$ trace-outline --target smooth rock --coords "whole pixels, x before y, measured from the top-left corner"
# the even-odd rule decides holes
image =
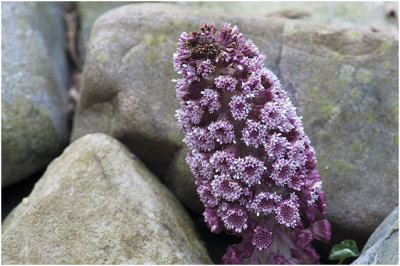
[[[220,12],[228,13],[233,15],[257,17],[261,19],[268,17],[285,17],[317,24],[329,25],[352,29],[357,29],[370,30],[372,26],[386,27],[390,26],[395,27],[396,21],[385,18],[385,2],[307,2],[306,6],[303,2],[272,2],[258,1],[254,2],[246,1],[229,2],[221,1],[181,1],[170,3],[179,6],[186,6],[192,9],[201,9],[207,12],[210,10]],[[89,42],[91,29],[96,19],[109,10],[119,6],[127,4],[131,2],[78,2],[80,15],[82,45],[86,49]]]
[[[69,137],[69,130],[67,118],[67,108],[68,68],[66,56],[64,49],[64,26],[63,21],[64,5],[60,3],[49,3],[7,2],[2,5],[2,136],[2,186],[7,186],[28,177],[37,171],[41,170],[56,156],[61,152]]]
[[[86,50],[89,42],[91,30],[94,23],[96,19],[109,10],[120,6],[128,4],[130,2],[119,2],[115,1],[109,2],[77,2],[78,6],[80,21],[81,28],[80,33],[80,37],[82,42],[81,44],[83,49]]]
[[[327,216],[333,227],[335,242],[343,236],[364,242],[397,203],[398,194],[398,102],[398,64],[397,41],[384,35],[353,30],[344,30],[275,18],[265,19],[208,12],[162,4],[137,4],[125,6],[109,11],[98,19],[94,25],[86,59],[82,97],[74,120],[73,139],[90,132],[104,132],[118,138],[139,156],[176,193],[178,198],[190,208],[199,204],[186,201],[195,198],[194,177],[190,175],[184,161],[184,152],[176,153],[182,146],[181,137],[174,114],[179,105],[171,79],[179,77],[173,70],[172,58],[180,32],[197,30],[199,24],[214,21],[218,28],[225,22],[237,25],[246,38],[251,38],[266,56],[265,65],[278,75],[303,119],[305,130],[317,152],[318,167],[324,182],[323,187],[327,196],[328,211]]]
[[[379,226],[371,236],[368,240],[361,253],[360,257],[351,264],[394,264],[398,265],[399,261],[399,227],[398,210],[397,206],[392,212]]]
[[[187,208],[196,213],[200,214],[204,211],[204,207],[202,203],[199,199],[196,188],[195,183],[196,178],[191,172],[189,165],[185,161],[186,157],[190,150],[186,147],[182,147],[175,155],[172,162],[167,170],[167,174],[164,182],[167,186]]]
[[[151,174],[137,158],[133,159],[131,153],[120,143],[114,139],[103,134],[92,134],[81,138],[70,145],[62,154],[50,164],[42,178],[38,181],[32,193],[12,212],[2,236],[2,264],[206,264],[211,263],[203,244],[199,239],[190,218],[176,198]]]
[[[205,11],[210,10],[228,13],[236,15],[244,15],[261,18],[266,17],[284,17],[307,22],[319,25],[329,25],[343,28],[363,30],[372,30],[374,25],[382,27],[394,26],[398,23],[393,19],[389,19],[385,16],[386,2],[360,2],[338,1],[324,2],[314,1],[310,2],[298,1],[293,2],[281,1],[239,1],[235,2],[213,1],[181,1],[175,3],[179,5],[189,6],[193,8],[199,8]]]

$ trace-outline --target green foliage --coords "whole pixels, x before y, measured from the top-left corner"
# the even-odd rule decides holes
[[[342,264],[343,261],[348,258],[353,257],[358,257],[360,254],[358,250],[356,242],[353,240],[348,239],[343,241],[339,244],[334,245],[331,250],[329,255],[329,259],[332,260],[339,260],[338,264]]]

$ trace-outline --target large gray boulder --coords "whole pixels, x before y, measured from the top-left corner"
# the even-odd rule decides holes
[[[398,205],[391,213],[379,226],[371,236],[368,240],[361,253],[360,257],[351,264],[394,264],[398,265],[399,261],[399,228],[398,209]]]
[[[228,13],[237,16],[243,15],[257,17],[261,19],[269,17],[285,17],[317,24],[329,25],[333,25],[345,28],[370,30],[373,27],[379,29],[383,27],[396,27],[396,21],[385,18],[385,2],[307,2],[306,6],[303,2],[297,2],[241,1],[234,2],[216,1],[205,2],[203,1],[178,1],[171,4],[189,7],[193,9],[211,10],[215,11]],[[131,2],[78,2],[80,17],[80,23],[81,27],[80,36],[83,48],[87,48],[89,42],[91,29],[96,19],[109,10]]]
[[[138,158],[133,159],[131,153],[120,143],[111,137],[101,134],[92,134],[84,137],[71,144],[62,155],[53,161],[30,195],[14,210],[6,222],[5,229],[2,235],[2,264],[207,264],[211,262],[203,244],[198,238],[190,218],[178,201],[144,166]]]
[[[197,198],[193,179],[184,161],[186,151],[179,151],[182,146],[182,137],[173,114],[179,105],[171,79],[179,77],[173,70],[172,58],[180,32],[198,30],[198,24],[213,21],[219,27],[225,22],[238,25],[246,38],[251,38],[266,56],[265,65],[278,75],[303,119],[305,129],[317,152],[318,168],[323,178],[328,207],[327,218],[331,221],[335,235],[341,233],[348,238],[365,240],[395,206],[398,192],[397,132],[398,120],[398,65],[397,40],[382,35],[354,30],[344,30],[281,19],[262,19],[201,11],[162,4],[126,5],[110,11],[100,17],[95,23],[87,53],[81,99],[74,120],[72,140],[90,132],[103,132],[118,138],[139,156],[176,194],[178,198],[194,211],[201,212],[201,204],[190,201]]]
[[[28,177],[35,172],[43,169],[62,149],[67,142],[69,136],[67,116],[67,109],[68,67],[65,52],[63,48],[65,35],[63,22],[64,6],[60,3],[30,3],[7,2],[2,5],[2,126],[2,186],[6,186]]]

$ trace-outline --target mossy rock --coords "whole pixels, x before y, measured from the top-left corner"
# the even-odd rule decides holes
[[[68,71],[66,55],[64,50],[63,5],[59,3],[25,3],[7,2],[2,7],[2,34],[3,38],[2,47],[2,186],[10,185],[30,176],[35,172],[43,170],[46,166],[62,149],[68,140],[69,134],[67,116],[67,99]]]
[[[211,262],[203,244],[199,239],[189,216],[178,201],[145,167],[137,158],[133,158],[131,153],[120,143],[114,139],[103,134],[90,134],[70,144],[61,155],[50,164],[30,195],[17,206],[6,220],[2,237],[2,263],[7,264],[207,264]]]

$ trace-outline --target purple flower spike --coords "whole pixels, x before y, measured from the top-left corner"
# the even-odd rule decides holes
[[[188,93],[188,84],[187,84],[185,79],[180,79],[176,80],[176,93],[179,99],[180,98],[182,101],[184,98]]]
[[[250,98],[254,98],[263,88],[263,87],[261,83],[261,78],[260,73],[256,72],[253,72],[249,77],[248,79],[242,82],[242,88],[245,93],[246,97]]]
[[[196,125],[200,123],[202,116],[204,112],[194,101],[186,101],[188,102],[181,103],[182,107],[182,109],[178,110],[177,109],[176,116],[180,125],[180,128],[185,132],[189,132],[193,125]]]
[[[292,253],[293,257],[297,259],[300,262],[298,263],[307,264],[317,264],[319,260],[319,256],[316,252],[314,248],[311,247],[311,245],[306,248],[307,249],[299,250],[301,249],[295,250],[293,250]]]
[[[197,180],[197,184],[196,182],[197,187],[197,191],[200,197],[200,199],[206,207],[207,206],[214,207],[218,205],[220,202],[219,198],[215,196],[212,192],[213,188],[212,188],[211,184]]]
[[[272,161],[280,159],[284,156],[286,151],[290,144],[289,143],[285,137],[281,136],[281,134],[273,133],[272,135],[268,136],[266,141],[264,144],[265,156]]]
[[[180,128],[185,134],[184,141],[191,150],[186,160],[196,178],[195,184],[201,201],[205,205],[204,219],[211,232],[219,233],[223,231],[242,237],[242,243],[229,246],[221,261],[226,264],[304,264],[318,263],[319,256],[311,245],[313,240],[328,242],[331,235],[330,223],[326,220],[316,220],[319,216],[326,213],[326,198],[322,188],[321,178],[316,169],[317,164],[314,150],[304,131],[301,119],[296,113],[296,109],[283,89],[278,78],[263,65],[265,57],[251,40],[246,40],[237,27],[226,23],[218,31],[212,23],[199,26],[201,31],[181,34],[178,43],[178,48],[173,57],[174,69],[182,77],[176,80],[176,90],[181,106],[176,115]]]
[[[207,155],[199,153],[196,153],[192,154],[188,154],[186,158],[186,161],[189,165],[193,174],[194,172],[196,176],[202,179],[205,178],[205,179],[209,179],[213,178],[214,174],[214,171],[211,165],[209,164]]]

